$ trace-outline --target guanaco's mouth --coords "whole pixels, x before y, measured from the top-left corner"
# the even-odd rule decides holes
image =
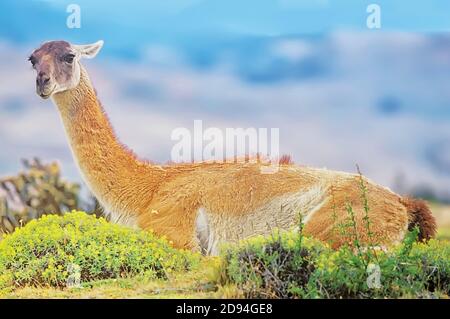
[[[49,98],[51,94],[44,94],[43,93],[39,94],[40,97],[44,99],[48,99]]]
[[[40,92],[40,90],[38,90],[38,95],[43,99],[48,99],[53,93],[55,89],[55,86],[54,86],[50,89],[52,90],[47,90],[44,92]]]

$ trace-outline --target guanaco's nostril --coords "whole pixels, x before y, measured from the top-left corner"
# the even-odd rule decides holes
[[[37,84],[42,86],[48,84],[50,80],[50,77],[42,73],[40,73],[37,78],[36,80]]]

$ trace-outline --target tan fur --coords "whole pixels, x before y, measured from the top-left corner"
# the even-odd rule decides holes
[[[359,239],[364,243],[369,241],[363,219],[364,214],[358,176],[346,173],[295,166],[285,158],[278,172],[271,174],[261,174],[260,163],[200,163],[158,166],[141,161],[118,142],[98,100],[85,70],[81,67],[81,80],[76,88],[52,95],[59,109],[72,151],[84,179],[91,190],[116,222],[151,230],[160,235],[165,235],[177,247],[201,250],[205,253],[216,254],[221,242],[232,242],[257,234],[267,234],[275,227],[288,229],[296,226],[300,212],[305,222],[305,232],[320,239],[332,242],[337,248],[348,240],[337,233],[335,225],[348,219],[346,208],[350,202],[355,212]],[[408,211],[400,196],[365,179],[368,188],[371,228],[379,245],[387,245],[401,240],[408,227],[409,222]]]
[[[429,208],[426,203],[422,200],[406,197],[402,199],[402,203],[404,204],[407,209],[409,216],[409,220],[408,229],[410,230],[417,226],[419,229],[418,240],[425,241],[432,238],[436,235],[436,227],[437,229],[436,221]]]

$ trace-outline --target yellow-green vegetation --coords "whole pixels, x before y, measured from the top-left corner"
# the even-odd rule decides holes
[[[303,237],[301,233],[276,233],[269,238],[257,237],[243,242],[239,245],[227,247],[224,251],[220,274],[220,284],[225,285],[234,285],[241,295],[250,298],[258,297],[267,298],[411,298],[446,297],[450,292],[450,245],[446,241],[432,240],[427,243],[416,243],[417,229],[407,236],[402,244],[388,251],[377,248],[360,249],[344,247],[336,251],[317,241]]]
[[[175,249],[163,238],[158,238],[149,232],[140,231],[109,223],[105,220],[85,213],[75,211],[62,216],[52,215],[46,215],[37,220],[33,220],[25,226],[17,229],[13,234],[5,235],[0,244],[0,288],[7,289],[26,286],[45,287],[57,287],[62,288],[68,285],[77,285],[77,282],[87,283],[105,279],[126,278],[139,275],[147,278],[167,279],[171,273],[189,270],[199,262],[199,256],[190,252]]]
[[[427,243],[416,243],[417,231],[411,232],[400,245],[387,251],[382,249],[366,247],[353,248],[345,247],[335,251],[324,243],[303,236],[301,230],[296,232],[275,232],[269,237],[258,236],[233,245],[224,246],[220,257],[202,257],[191,252],[176,250],[163,238],[156,238],[153,234],[108,223],[103,219],[80,212],[71,212],[62,216],[46,215],[7,235],[0,242],[0,297],[7,298],[234,298],[420,298],[448,297],[450,290],[450,246],[447,240],[432,240]],[[379,283],[375,280],[379,266]],[[80,285],[76,285],[77,271]]]

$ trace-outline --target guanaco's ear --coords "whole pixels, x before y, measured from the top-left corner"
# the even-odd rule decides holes
[[[105,41],[101,40],[91,44],[81,45],[72,45],[72,46],[80,55],[80,57],[86,58],[90,59],[95,57],[103,46],[104,42]]]

